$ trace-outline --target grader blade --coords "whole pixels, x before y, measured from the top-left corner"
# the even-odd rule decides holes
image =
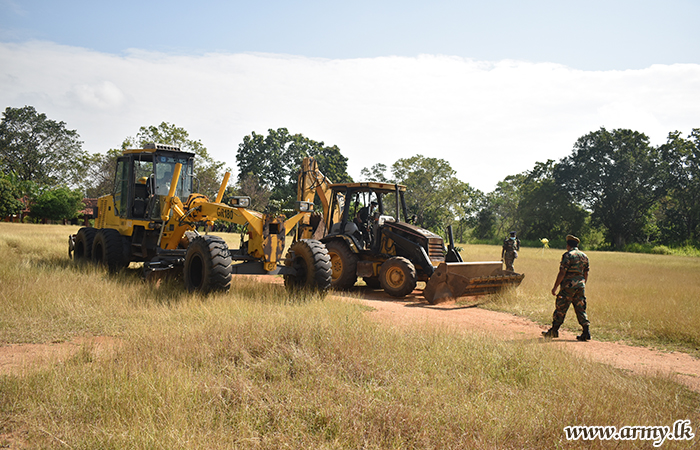
[[[452,298],[489,294],[497,292],[507,287],[517,287],[525,276],[512,271],[503,270],[501,261],[495,262],[475,262],[441,263],[427,282],[423,295],[430,304],[437,304]]]

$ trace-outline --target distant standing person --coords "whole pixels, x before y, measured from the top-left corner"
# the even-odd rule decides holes
[[[514,261],[517,257],[517,253],[520,249],[520,242],[516,235],[516,231],[511,231],[510,236],[505,239],[502,248],[502,252],[501,259],[505,262],[506,270],[514,271],[514,267],[513,265]]]
[[[582,334],[576,337],[580,341],[587,341],[591,339],[589,328],[589,322],[586,311],[585,286],[588,280],[589,262],[588,256],[577,248],[580,243],[578,238],[569,234],[566,238],[567,244],[567,252],[562,255],[559,271],[551,293],[556,296],[555,310],[553,314],[552,327],[547,331],[542,333],[545,338],[557,338],[559,329],[565,318],[570,305],[573,304],[577,319],[583,330]]]

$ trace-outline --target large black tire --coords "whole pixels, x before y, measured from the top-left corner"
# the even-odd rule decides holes
[[[330,258],[325,245],[316,240],[307,239],[295,242],[288,251],[285,260],[285,266],[293,268],[297,273],[294,275],[285,275],[284,278],[286,287],[291,290],[306,290],[324,291],[331,287],[332,274]]]
[[[403,257],[396,256],[389,259],[383,263],[380,269],[379,280],[382,288],[389,294],[395,297],[404,297],[412,292],[415,288],[417,284],[416,270],[414,265],[407,259]]]
[[[357,280],[357,268],[358,256],[352,252],[347,243],[342,240],[338,239],[325,243],[330,259],[332,274],[331,288],[342,290],[346,290],[354,286]]]
[[[92,260],[97,264],[107,267],[109,271],[113,273],[118,271],[125,267],[128,263],[124,253],[123,239],[119,232],[114,229],[104,228],[97,231],[95,235],[92,247]]]
[[[92,260],[92,251],[94,239],[97,232],[96,228],[88,227],[80,228],[75,238],[75,246],[73,252],[73,257],[76,262],[86,262]]]
[[[220,237],[208,235],[206,236],[199,236],[192,240],[187,248],[184,265],[184,280],[186,289],[190,292],[199,292],[205,294],[213,292],[228,292],[231,285],[231,258],[227,244]]]

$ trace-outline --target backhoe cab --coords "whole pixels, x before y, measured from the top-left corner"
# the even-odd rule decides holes
[[[178,147],[150,143],[143,149],[125,150],[117,161],[114,193],[98,199],[98,212],[94,227],[84,227],[69,239],[69,256],[105,265],[111,271],[117,271],[133,262],[142,262],[146,279],[182,274],[188,291],[229,291],[232,274],[283,274],[287,285],[292,288],[326,289],[330,284],[330,262],[324,246],[312,240],[294,242],[284,258],[285,237],[312,208],[309,202],[297,202],[299,213],[289,219],[281,215],[265,214],[247,209],[249,197],[234,197],[230,206],[221,202],[230,174],[226,173],[215,200],[211,201],[205,196],[194,192],[194,154],[180,151]],[[240,248],[231,250],[221,237],[200,234],[198,229],[210,227],[217,220],[243,225],[247,231],[242,235]]]
[[[319,239],[325,245],[331,260],[332,274],[331,286],[337,289],[349,289],[361,276],[369,287],[381,288],[394,297],[404,297],[415,289],[418,281],[427,282],[423,294],[428,302],[435,303],[451,298],[492,293],[505,287],[519,285],[525,275],[503,270],[501,261],[483,262],[463,262],[452,241],[450,227],[447,232],[450,237],[449,249],[445,248],[443,237],[412,224],[414,218],[408,218],[404,195],[407,187],[396,184],[374,182],[333,184],[319,171],[317,162],[312,158],[305,158],[299,176],[297,200],[311,202],[318,198],[323,210],[322,216],[304,217],[299,225],[299,237]]]

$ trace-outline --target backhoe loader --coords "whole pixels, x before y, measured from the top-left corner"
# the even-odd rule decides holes
[[[411,293],[420,281],[427,283],[422,293],[429,303],[435,304],[450,298],[494,293],[508,286],[518,286],[525,275],[503,270],[502,261],[478,262],[463,262],[453,243],[451,226],[448,230],[449,249],[445,248],[443,238],[432,232],[409,223],[404,196],[407,187],[398,184],[371,182],[333,184],[319,171],[317,162],[312,158],[305,158],[299,173],[297,200],[303,202],[320,201],[322,215],[305,216],[298,222],[298,238],[314,238],[325,244],[331,261],[332,271],[331,286],[337,289],[349,289],[360,276],[369,287],[382,289],[392,296],[403,297]]]
[[[230,174],[226,173],[214,202],[203,195],[193,192],[194,177],[193,172],[195,154],[182,151],[178,147],[159,144],[148,144],[142,149],[128,149],[118,158],[114,193],[99,198],[94,227],[84,227],[69,238],[69,256],[78,261],[91,261],[105,266],[111,271],[117,271],[133,262],[142,262],[145,279],[160,278],[166,275],[183,275],[186,289],[205,293],[230,290],[232,274],[283,274],[288,288],[326,290],[331,282],[330,260],[324,245],[317,241],[308,239],[294,241],[283,260],[286,236],[302,218],[310,214],[312,203],[297,202],[297,214],[288,219],[281,215],[259,213],[246,208],[250,202],[249,197],[234,197],[230,206],[221,202]],[[230,249],[222,238],[211,235],[201,235],[197,229],[210,227],[217,219],[245,226],[247,234],[242,236],[240,249]]]

